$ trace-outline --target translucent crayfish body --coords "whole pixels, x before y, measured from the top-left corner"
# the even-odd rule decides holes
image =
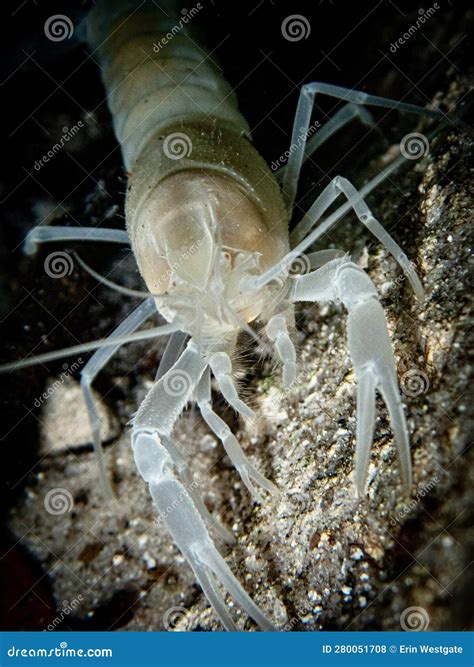
[[[235,95],[209,57],[203,57],[203,49],[182,30],[162,49],[157,47],[165,38],[171,19],[160,19],[156,10],[141,10],[125,20],[116,3],[101,3],[91,13],[88,20],[90,47],[96,50],[102,66],[103,79],[109,93],[108,100],[129,178],[126,201],[127,230],[140,271],[151,294],[165,296],[156,299],[159,311],[169,319],[177,315],[174,304],[179,303],[187,312],[198,294],[207,293],[205,315],[211,318],[211,329],[197,312],[185,313],[190,330],[201,325],[207,333],[217,334],[224,307],[229,307],[248,322],[259,316],[267,299],[266,295],[239,295],[239,284],[244,275],[256,275],[279,262],[289,250],[288,216],[278,184],[268,166],[252,145],[248,125],[238,110]]]
[[[294,327],[294,304],[301,301],[342,303],[348,314],[347,340],[357,380],[357,419],[354,482],[360,495],[364,493],[375,422],[375,397],[378,390],[388,407],[405,490],[411,487],[411,464],[407,425],[396,378],[395,362],[384,314],[376,288],[366,273],[346,253],[330,249],[304,255],[304,273],[293,270],[297,259],[350,210],[398,261],[419,299],[424,292],[413,264],[368,208],[364,197],[405,161],[400,157],[359,191],[347,179],[337,176],[326,186],[290,234],[289,227],[302,162],[335,132],[354,119],[371,124],[371,116],[361,105],[380,106],[438,118],[438,112],[318,82],[302,86],[292,133],[292,146],[286,166],[275,176],[252,144],[249,126],[239,111],[233,91],[192,30],[176,2],[167,2],[164,13],[152,2],[99,0],[86,19],[87,41],[93,57],[98,60],[128,179],[125,212],[127,233],[105,229],[35,228],[28,236],[25,247],[31,254],[39,242],[67,239],[129,243],[147,289],[145,299],[106,340],[77,347],[83,350],[98,348],[83,370],[81,380],[102,475],[107,480],[101,454],[100,422],[91,391],[91,382],[119,347],[126,342],[171,334],[154,383],[133,418],[132,443],[135,461],[156,508],[226,629],[236,629],[220,588],[265,630],[275,629],[230,570],[213,539],[231,543],[232,535],[214,519],[201,499],[191,471],[173,439],[173,429],[185,405],[193,399],[210,430],[216,435],[255,500],[263,502],[262,493],[278,493],[276,487],[250,462],[228,425],[212,409],[211,376],[229,405],[243,417],[253,417],[253,411],[239,396],[231,364],[240,331],[246,331],[265,344],[282,366],[284,388],[292,386],[297,372],[296,352],[290,335]],[[344,100],[347,104],[309,142],[305,142],[315,95],[324,94]],[[145,332],[136,331],[157,310],[168,323]],[[60,356],[60,352],[2,366],[9,370]],[[326,216],[326,212],[339,196],[347,199],[343,206]]]

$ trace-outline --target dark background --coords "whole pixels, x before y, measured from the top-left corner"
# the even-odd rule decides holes
[[[25,233],[37,223],[37,202],[63,202],[64,215],[57,218],[58,224],[97,224],[107,216],[106,226],[123,227],[121,210],[109,215],[112,205],[121,203],[125,183],[120,154],[114,135],[98,68],[77,39],[52,44],[43,34],[44,21],[53,14],[67,14],[77,27],[91,3],[75,1],[65,2],[2,2],[3,54],[1,59],[3,152],[0,183],[3,208],[0,236],[2,324],[3,332],[1,355],[4,361],[24,357],[46,336],[37,351],[49,351],[105,335],[125,313],[130,304],[100,286],[77,266],[65,281],[53,281],[44,273],[43,262],[47,251],[41,249],[34,258],[24,258],[18,246]],[[454,75],[467,73],[472,42],[467,35],[473,26],[470,3],[439,1],[440,9],[410,41],[392,54],[390,47],[417,19],[419,6],[411,2],[296,2],[270,1],[238,2],[201,0],[204,7],[198,17],[230,83],[236,90],[241,111],[248,120],[258,149],[270,164],[288,148],[293,116],[301,83],[320,80],[426,106]],[[47,376],[61,370],[61,361],[3,377],[1,495],[3,519],[34,471],[38,424],[30,412],[32,397],[41,394]],[[338,173],[345,173],[358,184],[358,173],[381,148],[411,129],[414,121],[398,113],[374,112],[382,128],[365,137],[361,150],[344,159],[347,149],[367,133],[354,123],[318,155],[319,170],[304,171],[299,200],[300,207]],[[40,580],[41,598],[50,600],[46,609],[32,594],[12,618],[7,601],[41,577],[41,568],[5,528],[1,529],[4,556],[0,586],[0,626],[15,629],[39,629],[55,616],[55,601],[51,598],[47,577]],[[61,137],[63,126],[72,126],[82,119],[87,127],[38,172],[32,166]],[[310,38],[290,43],[281,34],[281,21],[290,14],[303,14],[311,24]],[[89,246],[82,253],[89,263],[103,273],[112,266],[118,249]],[[315,117],[322,121],[339,106],[333,99],[322,100]],[[130,261],[130,275],[121,282],[140,287],[139,277]],[[141,368],[152,377],[156,358],[150,358]],[[97,389],[109,388],[106,374],[96,382]],[[121,400],[120,391],[114,388],[108,400]],[[126,363],[120,356],[114,364]],[[467,100],[460,113],[466,114]],[[79,305],[71,312],[71,302]]]

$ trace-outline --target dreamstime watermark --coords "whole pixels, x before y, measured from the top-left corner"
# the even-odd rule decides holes
[[[416,632],[425,631],[428,629],[430,622],[430,618],[428,612],[422,607],[416,606],[412,606],[404,609],[400,616],[400,624],[403,630],[409,632]]]
[[[50,41],[57,42],[63,41],[72,37],[74,31],[74,27],[72,21],[67,15],[57,14],[49,17],[44,24],[44,34]]]
[[[63,370],[58,377],[48,388],[43,394],[35,399],[33,404],[37,408],[41,407],[64,383],[72,375],[79,370],[83,362],[82,358],[80,356],[76,361],[71,364],[64,363],[62,366]]]
[[[433,490],[440,481],[439,477],[435,476],[417,492],[415,497],[413,498],[400,509],[395,516],[390,519],[390,526],[394,527],[402,521],[417,507],[421,500]]]
[[[427,392],[429,388],[430,384],[428,376],[423,371],[415,367],[403,373],[400,379],[400,388],[403,394],[410,397],[416,397]]]
[[[167,631],[171,631],[175,630],[180,620],[186,617],[188,610],[181,606],[175,606],[168,609],[163,616],[163,625]]]
[[[406,32],[394,42],[390,44],[390,50],[393,54],[410,39],[437,11],[441,7],[436,1],[431,7],[425,10],[421,7],[418,11],[418,17],[415,23],[410,26]]]
[[[295,609],[295,616],[291,617],[285,625],[283,626],[282,631],[288,632],[294,630],[295,626],[297,626],[308,614],[312,614],[314,610],[310,607],[303,606],[301,608],[299,607]]]
[[[410,277],[410,275],[417,274],[417,268],[414,262],[409,261],[407,266],[402,267],[402,273],[393,280],[394,285],[398,287],[403,283],[404,283],[406,279]]]
[[[166,394],[174,397],[183,396],[189,393],[192,387],[192,380],[190,375],[185,370],[179,369],[172,369],[163,376],[163,388]]]
[[[73,497],[69,490],[60,487],[49,490],[44,497],[44,507],[48,513],[54,516],[59,516],[72,510],[74,503]]]
[[[189,157],[192,151],[193,146],[190,138],[187,134],[179,132],[174,132],[165,137],[163,144],[163,153],[170,159],[175,160],[179,160],[185,157]]]
[[[174,499],[164,510],[160,510],[158,515],[161,520],[165,521],[167,517],[171,515],[180,505],[183,501],[189,500],[189,492],[193,493],[192,492],[199,488],[202,481],[199,477],[195,476],[191,483],[186,486]]]
[[[44,262],[44,269],[46,274],[50,277],[56,279],[71,275],[74,268],[74,263],[70,254],[64,251],[56,251],[47,255]]]
[[[59,613],[47,627],[42,631],[46,631],[50,632],[55,630],[64,620],[70,613],[80,606],[81,602],[84,600],[83,596],[80,594],[70,602],[66,600],[62,601],[62,606]]]
[[[184,26],[197,15],[202,8],[202,4],[199,2],[189,10],[183,9],[181,11],[182,15],[176,24],[157,42],[153,43],[153,51],[157,53],[170,42],[176,35],[180,33]]]
[[[282,270],[285,275],[291,276],[295,276],[304,274],[310,272],[311,268],[311,262],[309,257],[305,254],[301,254],[293,257],[290,256],[287,260],[282,262]]]
[[[311,31],[311,27],[310,23],[306,17],[298,14],[288,16],[284,19],[281,25],[281,32],[284,38],[289,41],[292,42],[300,41],[309,37]]]
[[[202,244],[202,239],[198,239],[197,241],[192,244],[179,256],[178,260],[175,260],[169,267],[160,277],[158,281],[158,284],[165,282],[169,282],[173,275],[173,273],[178,273],[181,266],[189,259],[195,255],[199,248]]]
[[[400,151],[403,157],[410,160],[416,160],[426,156],[429,151],[429,142],[426,136],[420,133],[409,133],[403,137],[400,143]]]
[[[281,263],[281,268],[277,276],[273,279],[279,287],[283,287],[286,280],[290,277],[301,275],[310,272],[311,268],[311,262],[308,256],[304,254],[294,254],[290,253]]]
[[[300,128],[300,134],[297,138],[283,154],[276,160],[271,163],[270,167],[272,171],[275,171],[285,164],[290,156],[308,140],[321,126],[320,121],[316,121],[314,124],[310,125],[306,131],[306,133],[303,128]]]
[[[109,648],[90,648],[86,649],[80,648],[69,648],[67,641],[61,641],[59,646],[48,648],[39,647],[31,648],[18,648],[13,645],[8,648],[7,653],[8,657],[17,657],[43,658],[47,657],[52,658],[73,658],[77,657],[82,658],[113,658],[113,651]]]
[[[34,169],[38,171],[62,150],[67,143],[85,126],[83,121],[79,120],[76,124],[69,128],[65,126],[62,129],[62,134],[58,142],[56,142],[50,150],[42,156],[40,160],[37,160],[34,164]]]

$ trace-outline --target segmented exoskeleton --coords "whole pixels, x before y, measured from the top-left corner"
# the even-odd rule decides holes
[[[156,507],[226,629],[236,628],[217,585],[221,584],[243,610],[267,631],[274,627],[235,578],[214,543],[211,533],[228,542],[233,537],[212,518],[199,496],[189,470],[171,435],[174,425],[186,403],[194,397],[206,423],[221,442],[254,498],[260,500],[259,486],[270,494],[277,490],[247,458],[228,426],[213,410],[211,402],[211,373],[228,403],[241,415],[252,416],[254,412],[239,398],[232,372],[231,358],[241,330],[253,332],[252,323],[259,323],[282,365],[284,388],[290,387],[296,377],[296,354],[289,333],[294,326],[295,301],[342,302],[348,313],[348,343],[357,378],[357,418],[355,479],[358,491],[363,494],[375,419],[375,391],[379,390],[388,406],[405,489],[412,483],[408,435],[385,318],[375,288],[368,275],[345,254],[330,250],[308,255],[312,271],[303,275],[292,274],[291,263],[351,208],[366,227],[382,242],[399,263],[420,299],[424,292],[411,262],[374,217],[363,198],[404,161],[400,158],[358,192],[348,180],[338,176],[327,186],[292,232],[288,231],[302,161],[337,130],[356,117],[369,124],[372,117],[359,105],[383,106],[438,117],[439,113],[322,83],[309,83],[302,88],[294,123],[292,142],[296,147],[279,176],[281,186],[251,142],[249,126],[239,112],[233,92],[171,2],[167,4],[168,19],[151,3],[99,1],[87,19],[87,39],[94,58],[98,59],[128,177],[126,204],[127,233],[104,229],[36,228],[28,236],[26,249],[32,253],[39,242],[68,239],[130,243],[150,296],[104,341],[80,349],[99,347],[83,370],[81,381],[91,420],[95,449],[100,453],[100,424],[90,389],[94,378],[123,342],[172,334],[154,384],[133,419],[132,443],[136,465],[147,484]],[[306,144],[304,140],[310,121],[313,100],[317,92],[340,98],[348,104]],[[169,323],[142,333],[132,334],[156,309]],[[315,226],[340,193],[348,202]],[[22,363],[26,365],[54,357],[50,353]]]

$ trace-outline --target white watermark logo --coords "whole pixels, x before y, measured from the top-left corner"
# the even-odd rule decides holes
[[[74,264],[70,255],[64,251],[57,251],[49,254],[45,259],[44,264],[45,273],[50,277],[56,279],[71,275],[74,268]]]
[[[413,498],[400,509],[395,516],[391,518],[390,523],[391,527],[395,527],[399,523],[405,519],[418,505],[422,499],[432,491],[440,481],[439,477],[435,476],[417,492],[415,497]]]
[[[426,136],[420,133],[409,133],[403,137],[400,143],[400,152],[406,159],[415,160],[427,155],[429,151],[429,142]]]
[[[406,32],[394,42],[390,44],[390,50],[393,54],[410,39],[437,11],[441,7],[436,1],[431,7],[425,10],[421,7],[418,11],[418,17],[415,23],[410,26]]]
[[[62,366],[63,370],[60,374],[59,378],[54,381],[42,395],[34,399],[34,406],[39,409],[55,392],[72,375],[77,372],[83,363],[81,356],[76,361],[71,364],[64,363]]]
[[[50,632],[55,630],[72,611],[79,607],[84,598],[80,593],[76,598],[69,602],[65,599],[62,603],[61,609],[59,613],[47,627],[44,631]]]
[[[163,151],[168,158],[174,160],[179,160],[190,155],[192,151],[192,142],[189,136],[185,133],[175,132],[177,133],[172,133],[165,137],[163,144]]]
[[[202,8],[202,4],[199,2],[189,10],[183,8],[181,11],[182,16],[166,35],[153,44],[153,50],[156,54],[164,47],[171,42],[176,35],[180,33],[183,28],[197,15]]]
[[[282,287],[287,278],[309,273],[311,269],[311,262],[309,257],[304,254],[295,255],[294,253],[290,253],[285,260],[281,262],[281,270],[277,276],[273,279],[278,285]]]
[[[59,42],[72,37],[74,29],[72,21],[68,16],[60,14],[50,16],[45,22],[44,27],[44,34],[50,41]]]
[[[47,492],[44,498],[44,506],[47,512],[55,516],[61,515],[71,511],[73,507],[74,503],[72,495],[66,488],[54,488]]]
[[[163,378],[163,387],[166,394],[173,397],[184,396],[190,391],[192,384],[192,380],[189,374],[185,371],[181,369],[171,369]]]
[[[306,17],[298,14],[288,16],[284,19],[281,25],[281,31],[284,38],[292,43],[309,37],[311,31],[311,27],[310,23]]]
[[[400,616],[400,624],[403,630],[408,632],[419,631],[424,631],[428,629],[430,621],[429,613],[422,607],[412,606],[405,609]]]
[[[70,661],[74,657],[83,658],[112,658],[114,652],[109,648],[90,648],[86,649],[69,647],[67,642],[63,641],[58,646],[47,648],[43,647],[27,648],[17,648],[13,645],[8,648],[7,653],[9,657],[23,658],[27,657],[32,658],[50,658],[49,662],[51,665],[54,658],[66,658]]]
[[[70,128],[66,127],[66,126],[62,128],[62,134],[58,142],[55,143],[50,150],[34,163],[34,168],[37,172],[56,155],[84,126],[84,122],[80,120]]]
[[[173,274],[178,272],[180,267],[184,265],[186,261],[195,255],[199,248],[202,244],[202,239],[198,239],[197,241],[190,246],[179,256],[178,260],[173,263],[160,277],[158,283],[167,282],[172,278]]]
[[[409,397],[416,397],[427,392],[430,385],[428,376],[424,372],[417,368],[413,368],[403,373],[400,379],[400,387],[402,392]]]
[[[188,501],[189,497],[189,493],[194,491],[198,489],[202,482],[200,478],[195,475],[191,483],[187,485],[186,489],[182,490],[165,509],[160,510],[159,515],[159,520],[165,521],[183,502]]]
[[[316,121],[314,124],[310,125],[305,132],[303,127],[298,129],[300,133],[290,146],[278,159],[273,161],[270,166],[271,170],[275,171],[284,165],[290,156],[299,148],[306,143],[306,142],[321,126],[320,121]]]
[[[172,607],[166,611],[163,617],[163,623],[166,630],[170,631],[175,630],[180,620],[184,618],[187,614],[187,609],[181,606]]]

